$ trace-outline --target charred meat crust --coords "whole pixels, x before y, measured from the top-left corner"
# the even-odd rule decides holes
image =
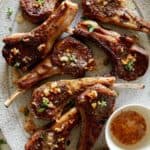
[[[25,150],[47,150],[45,149],[52,150],[65,150],[66,144],[71,131],[78,123],[79,121],[79,115],[76,109],[77,108],[73,108],[66,113],[55,123],[50,127],[49,128],[38,131],[31,137],[25,146]]]
[[[92,21],[84,21],[79,23],[74,31],[74,35],[78,38],[84,38],[88,40],[92,40],[94,42],[99,46],[104,49],[105,52],[109,57],[112,63],[112,74],[117,76],[122,79],[127,80],[127,81],[134,80],[143,75],[144,75],[147,70],[148,66],[149,59],[147,54],[145,50],[143,48],[136,44],[135,40],[131,37],[124,35],[120,35],[119,33],[109,30],[107,30],[99,26],[94,22]],[[93,25],[91,26],[96,25],[93,30],[95,31],[89,32],[89,26]]]
[[[34,115],[37,118],[54,121],[58,119],[62,115],[64,107],[71,101],[75,101],[76,98],[78,94],[85,90],[88,86],[91,86],[97,83],[99,83],[103,84],[107,86],[111,86],[114,83],[115,79],[114,77],[107,77],[109,78],[101,77],[92,77],[90,78],[86,78],[70,80],[63,80],[52,82],[47,83],[36,89],[34,91],[32,95],[31,107],[31,111]]]
[[[39,23],[37,24],[41,23],[47,19],[55,10],[60,4],[61,2],[61,0],[44,0],[43,3],[39,3],[38,1],[34,0],[20,0],[20,5],[22,12],[23,16],[33,23]]]
[[[14,34],[3,39],[5,45],[2,51],[4,57],[9,65],[14,66],[22,70],[23,71],[27,71],[25,70],[30,69],[42,59],[49,53],[53,45],[55,40],[64,32],[71,23],[75,16],[77,11],[78,7],[75,3],[64,1],[44,23],[30,32],[26,33],[20,33]],[[61,29],[60,27],[61,24]]]
[[[92,52],[88,47],[79,41],[72,37],[67,37],[57,42],[54,47],[53,51],[51,55],[51,59],[54,66],[55,65],[61,69],[65,74],[71,74],[74,78],[83,77],[85,74],[86,70],[93,70],[95,66],[95,62],[93,57]]]
[[[81,130],[81,134],[78,146],[78,150],[91,150],[92,146],[93,147],[97,140],[106,121],[113,111],[114,106],[115,102],[116,95],[115,91],[112,90],[103,85],[99,84],[97,84],[93,86],[88,88],[82,94],[78,96],[76,103],[77,110],[80,112],[82,125]]]
[[[65,37],[54,44],[54,48],[52,52],[52,54],[51,52],[47,58],[46,58],[39,64],[34,68],[33,68],[31,72],[22,77],[16,82],[19,88],[22,89],[27,89],[38,83],[40,81],[49,77],[59,74],[69,74],[75,78],[82,77],[84,76],[86,71],[88,70],[89,71],[93,70],[95,67],[95,62],[91,51],[89,48],[79,41],[72,37]]]
[[[148,33],[150,33],[150,23],[145,21],[142,19],[137,17],[131,12],[125,8],[124,4],[124,0],[84,0],[82,1],[83,11],[84,15],[88,17],[90,19],[97,20],[95,21],[101,22],[114,24],[120,26],[131,29]]]

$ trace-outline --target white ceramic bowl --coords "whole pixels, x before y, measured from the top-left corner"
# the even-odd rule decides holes
[[[107,122],[105,130],[105,136],[107,144],[110,149],[111,150],[150,150],[150,108],[140,105],[133,104],[131,105],[127,105],[120,108],[115,111],[110,117]],[[110,127],[112,119],[122,112],[123,111],[127,111],[129,110],[136,111],[138,113],[142,115],[146,122],[147,128],[145,136],[137,143],[132,145],[127,145],[129,146],[122,144],[116,140],[112,134],[111,130],[110,132]]]

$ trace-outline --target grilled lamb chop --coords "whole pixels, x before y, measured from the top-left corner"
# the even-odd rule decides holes
[[[93,70],[94,66],[95,68],[95,63],[91,50],[85,45],[79,41],[72,37],[65,37],[57,42],[54,46],[54,48],[51,54],[43,61],[39,64],[30,72],[21,78],[17,81],[17,84],[20,89],[25,89],[29,88],[40,81],[41,80],[54,75],[59,74],[69,74],[75,78],[82,77],[84,76],[86,71],[89,70],[87,71]]]
[[[84,15],[88,17],[89,19],[93,19],[98,21],[101,22],[114,24],[120,26],[131,29],[148,33],[150,33],[150,22],[147,22],[140,18],[133,15],[133,12],[129,12],[125,6],[124,5],[124,1],[126,0],[82,0],[83,10]]]
[[[33,113],[35,117],[48,120],[54,121],[58,119],[62,114],[65,107],[70,101],[74,101],[78,95],[79,94],[84,91],[87,87],[94,85],[97,83],[100,83],[107,86],[111,86],[115,81],[115,78],[113,77],[88,77],[90,78],[85,78],[70,80],[63,80],[51,82],[49,82],[45,84],[34,90],[32,97],[31,106],[31,110]]]
[[[41,1],[37,0],[20,0],[20,4],[23,15],[30,21],[33,23],[41,23],[47,19],[55,10],[60,4],[61,2],[61,0],[45,0]]]
[[[71,131],[78,123],[79,119],[79,115],[76,108],[73,108],[70,110],[65,114],[58,120],[57,121],[53,126],[47,129],[44,129],[36,132],[29,140],[25,146],[25,150],[65,150],[66,144]]]
[[[119,33],[109,30],[104,29],[95,22],[91,21],[84,21],[79,23],[73,32],[74,34],[77,38],[85,39],[94,41],[99,46],[104,49],[105,53],[107,54],[110,59],[112,63],[112,74],[117,76],[122,79],[130,81],[130,80],[134,80],[143,75],[144,75],[148,67],[148,64],[149,60],[148,55],[144,49],[138,45],[136,44],[135,40],[131,37],[124,35],[120,35]]]
[[[55,41],[67,28],[71,23],[75,16],[77,12],[78,7],[77,4],[68,1],[64,1],[45,22],[38,27],[27,33],[17,33],[10,36],[4,38],[3,40],[5,44],[4,48],[3,49],[3,55],[9,65],[17,67],[23,71],[27,71],[26,70],[31,68],[47,55],[50,51]]]
[[[95,144],[104,125],[106,121],[109,117],[113,111],[114,105],[115,104],[116,92],[105,86],[101,84],[96,84],[86,90],[77,98],[76,105],[77,108],[80,113],[82,122],[81,127],[81,134],[78,146],[78,150],[91,150],[91,149],[94,145]]]

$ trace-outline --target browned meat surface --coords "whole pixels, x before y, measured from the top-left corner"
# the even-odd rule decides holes
[[[83,10],[83,14],[89,18],[89,19],[93,19],[98,21],[101,22],[114,24],[120,26],[127,28],[144,32],[149,33],[150,33],[150,22],[147,22],[140,18],[135,16],[135,15],[126,8],[124,4],[125,0],[82,0]]]
[[[89,86],[95,85],[96,83],[100,83],[104,85],[110,86],[115,82],[115,78],[113,77],[88,77],[90,78],[85,78],[70,80],[61,80],[47,83],[34,90],[33,95],[32,93],[31,110],[35,117],[43,119],[52,120],[57,120],[62,114],[64,108],[70,101],[74,101],[75,100],[77,95],[83,91]]]
[[[76,106],[80,113],[82,121],[81,132],[81,134],[78,146],[78,150],[91,150],[92,146],[93,147],[97,140],[104,125],[106,121],[109,117],[113,111],[114,106],[115,102],[116,95],[115,91],[112,90],[101,84],[97,84],[91,87],[90,87],[81,94],[78,98],[76,102]]]
[[[77,108],[73,108],[70,110],[65,114],[58,120],[57,121],[53,126],[47,129],[38,131],[31,137],[25,146],[25,150],[65,150],[66,144],[67,146],[67,141],[71,131],[78,123],[79,119],[79,115],[76,109]]]
[[[4,38],[3,40],[5,44],[4,48],[3,49],[3,55],[9,65],[14,66],[24,71],[25,71],[30,68],[31,68],[47,55],[50,51],[55,41],[67,28],[71,23],[75,16],[78,8],[77,4],[68,1],[64,1],[44,23],[30,32],[26,33],[17,33],[10,36]]]
[[[94,69],[95,65],[95,63],[91,50],[85,45],[79,41],[72,37],[65,37],[57,42],[54,46],[54,48],[51,54],[43,61],[39,64],[30,72],[18,80],[17,83],[18,87],[22,89],[26,89],[29,88],[45,78],[53,76],[57,74],[69,74],[75,78],[82,77],[84,76],[86,71],[90,71]]]
[[[122,79],[130,81],[130,80],[134,80],[143,75],[144,75],[147,70],[148,66],[149,58],[148,60],[148,55],[144,49],[138,45],[136,44],[135,40],[131,37],[123,35],[120,35],[119,33],[109,30],[104,29],[95,22],[91,21],[84,21],[79,23],[74,31],[74,35],[79,38],[84,39],[90,40],[94,41],[97,45],[104,49],[105,52],[109,57],[112,63],[112,74],[117,76]]]
[[[61,68],[65,73],[70,74],[75,77],[82,77],[85,75],[85,71],[88,70],[93,70],[93,69],[95,66],[95,62],[93,57],[92,52],[87,46],[75,39],[71,37],[68,37],[64,39],[59,41],[55,46],[53,51],[51,57],[53,64]]]
[[[23,15],[30,21],[34,23],[41,23],[47,19],[55,10],[60,4],[61,2],[61,0],[20,0],[20,4]]]

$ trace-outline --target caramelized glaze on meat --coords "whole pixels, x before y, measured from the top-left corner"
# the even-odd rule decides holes
[[[25,150],[65,150],[66,144],[71,131],[78,123],[79,119],[79,115],[76,109],[77,108],[73,108],[70,110],[65,114],[53,125],[47,129],[38,131],[31,137],[25,146]]]
[[[95,144],[106,121],[109,117],[113,111],[114,106],[115,102],[116,95],[115,91],[111,90],[111,89],[106,87],[106,86],[99,84],[97,84],[93,86],[88,88],[79,96],[76,102],[76,106],[79,111],[81,116],[82,122],[81,134],[79,143],[78,148],[78,150],[91,150],[91,149],[94,145]]]
[[[117,76],[122,79],[130,81],[130,80],[134,80],[143,75],[144,75],[147,70],[148,66],[149,58],[148,60],[148,55],[144,49],[138,45],[136,44],[135,40],[131,37],[123,35],[120,35],[119,33],[109,30],[107,30],[99,26],[96,22],[90,21],[83,21],[78,24],[74,32],[74,35],[79,38],[85,38],[85,39],[94,41],[97,45],[104,49],[105,52],[109,57],[112,63],[112,74]],[[91,26],[93,31],[91,31],[90,32]]]
[[[54,47],[54,49],[52,53],[51,57],[53,64],[61,68],[61,70],[67,74],[70,74],[75,77],[82,77],[85,75],[85,71],[88,70],[93,70],[94,66],[95,68],[95,63],[91,50],[85,45],[79,41],[71,37],[67,37],[59,41]]]
[[[150,22],[147,22],[140,18],[135,16],[133,13],[128,11],[124,4],[125,0],[82,0],[83,9],[84,15],[88,17],[89,19],[93,19],[98,21],[101,22],[114,24],[120,26],[127,28],[144,32],[149,33],[150,33]]]
[[[27,89],[36,84],[40,81],[46,78],[53,76],[57,74],[69,74],[75,78],[82,77],[84,76],[86,71],[90,71],[94,69],[95,67],[95,62],[92,54],[90,49],[85,45],[79,41],[72,37],[66,37],[55,43],[54,48],[51,54],[39,64],[30,72],[21,78],[17,81],[17,84],[20,89]]]
[[[49,82],[34,90],[32,97],[31,105],[31,109],[35,117],[43,119],[52,120],[57,120],[62,114],[64,108],[71,100],[75,100],[76,96],[83,91],[89,86],[91,86],[97,83],[100,83],[105,85],[110,86],[115,82],[115,78],[113,77],[107,77],[109,78],[101,77],[92,77],[88,78],[84,78],[71,80],[62,80],[51,82]]]
[[[4,48],[3,49],[3,55],[9,65],[14,66],[24,71],[33,67],[34,66],[49,53],[55,41],[67,28],[71,23],[75,16],[78,8],[77,4],[68,1],[64,1],[56,10],[52,15],[50,15],[48,19],[42,24],[41,25],[30,32],[26,33],[17,33],[10,36],[4,38],[3,40],[5,44]]]
[[[41,23],[47,19],[55,10],[60,4],[61,2],[61,0],[44,0],[40,2],[41,1],[35,0],[20,0],[20,4],[21,8],[22,11],[24,16],[30,21],[34,23]]]

